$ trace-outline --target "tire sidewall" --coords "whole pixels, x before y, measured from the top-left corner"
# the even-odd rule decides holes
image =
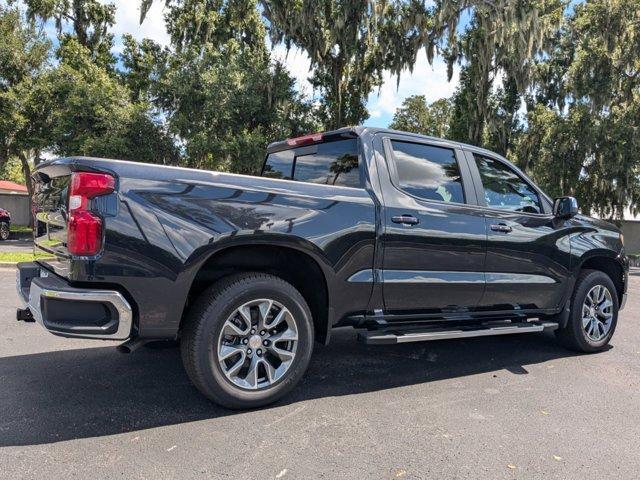
[[[293,388],[304,374],[311,356],[313,345],[313,330],[310,312],[302,296],[290,285],[274,276],[275,282],[263,277],[235,284],[214,300],[205,311],[204,325],[201,330],[196,353],[199,370],[203,376],[203,387],[207,390],[206,394],[227,406],[232,406],[237,403],[242,403],[244,407],[260,406],[275,401]],[[277,301],[288,308],[295,320],[298,331],[298,341],[294,361],[282,378],[269,387],[255,391],[243,389],[235,385],[224,375],[218,361],[218,342],[220,333],[227,319],[241,304],[261,298],[267,298]]]
[[[617,324],[619,304],[615,287],[611,279],[605,273],[598,271],[591,271],[580,283],[577,287],[572,301],[571,318],[571,325],[575,338],[584,350],[594,352],[602,350],[608,343],[614,334]],[[611,294],[613,305],[613,315],[611,328],[605,337],[597,342],[590,339],[587,334],[582,325],[582,307],[588,292],[596,285],[601,285],[606,287]]]
[[[3,241],[8,239],[10,235],[10,227],[9,223],[2,221],[4,222],[0,222],[0,240]]]

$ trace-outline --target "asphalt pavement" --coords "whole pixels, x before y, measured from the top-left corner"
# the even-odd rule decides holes
[[[0,478],[183,479],[363,479],[528,478],[563,479],[638,479],[640,470],[640,276],[632,275],[629,304],[622,314],[610,349],[600,354],[577,355],[557,345],[552,334],[531,334],[386,346],[366,346],[357,342],[352,329],[335,330],[330,346],[317,346],[306,379],[285,399],[272,407],[242,412],[227,411],[207,401],[191,386],[181,364],[177,347],[142,348],[128,356],[117,352],[112,342],[63,339],[50,335],[35,324],[16,323],[14,269],[0,269]]]
[[[15,237],[15,234],[12,234],[12,237],[7,240],[0,242],[0,252],[10,252],[33,253],[33,241],[29,238]]]

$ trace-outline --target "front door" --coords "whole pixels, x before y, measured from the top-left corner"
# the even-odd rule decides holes
[[[379,168],[381,185],[384,197],[383,219],[384,223],[382,268],[379,275],[382,285],[386,314],[432,315],[437,316],[444,313],[469,311],[476,307],[484,291],[484,266],[486,242],[485,222],[482,209],[475,205],[476,199],[464,153],[444,142],[431,141],[403,135],[385,135],[382,140],[387,167]]]
[[[472,173],[481,187],[477,192],[478,201],[486,207],[487,255],[485,264],[486,288],[480,303],[482,309],[492,311],[555,310],[564,298],[565,285],[569,277],[569,241],[565,224],[552,216],[551,206],[542,195],[522,174],[500,159],[476,153],[467,152]]]

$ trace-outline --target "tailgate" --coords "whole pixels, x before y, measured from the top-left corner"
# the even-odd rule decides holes
[[[61,275],[66,276],[68,273],[70,257],[67,248],[67,223],[69,192],[69,187],[71,176],[71,172],[67,166],[60,165],[53,168],[44,168],[38,171],[33,175],[34,183],[33,208],[34,214],[34,242],[36,254],[47,254],[47,257],[39,259],[39,263],[44,263]]]
[[[117,209],[116,200],[116,174],[106,169],[105,165],[116,165],[117,161],[101,160],[80,157],[76,157],[50,161],[40,165],[32,176],[34,189],[33,201],[34,217],[34,237],[35,253],[48,255],[37,259],[39,263],[47,266],[61,276],[69,277],[72,262],[83,261],[96,261],[102,256],[104,245],[104,219],[105,215],[114,216]]]

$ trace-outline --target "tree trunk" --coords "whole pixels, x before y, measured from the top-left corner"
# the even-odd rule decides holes
[[[334,103],[332,111],[333,111],[333,118],[330,119],[330,125],[328,126],[330,130],[341,128],[344,120],[343,94],[342,90],[343,84],[344,63],[340,58],[334,61],[332,69],[333,73],[333,78],[334,86],[333,99]]]
[[[29,217],[29,226],[33,228],[33,220],[34,222],[33,213],[32,203],[33,191],[33,184],[31,180],[31,167],[29,164],[27,156],[24,152],[21,152],[17,155],[21,162],[22,170],[25,180],[26,186],[28,191],[28,195],[29,211],[32,213]]]

